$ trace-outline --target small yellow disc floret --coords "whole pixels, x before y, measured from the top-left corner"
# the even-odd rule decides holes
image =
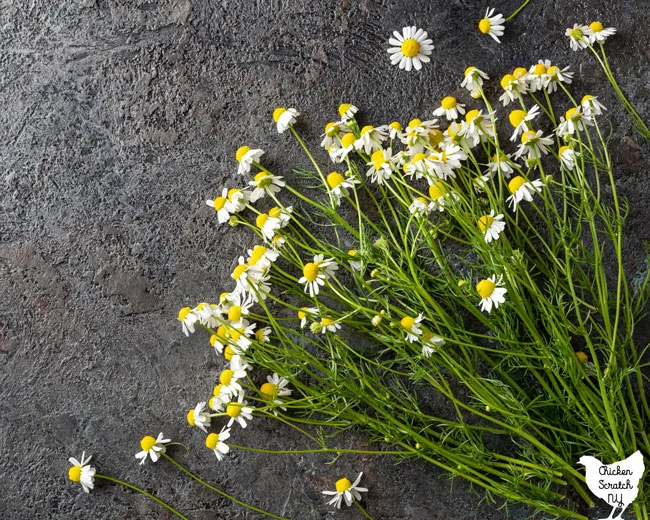
[[[216,433],[210,433],[207,437],[205,442],[207,449],[208,447],[211,451],[215,449],[219,441],[219,435]]]
[[[414,38],[409,38],[404,41],[401,45],[401,50],[402,54],[406,57],[412,58],[418,55],[420,49],[420,45]]]
[[[602,23],[597,21],[593,21],[589,26],[592,32],[596,33],[600,32],[604,30],[604,27]]]
[[[524,120],[527,114],[524,110],[514,110],[510,112],[509,116],[509,120],[511,124],[514,128],[517,128]]]
[[[443,98],[441,102],[441,107],[446,110],[448,110],[456,107],[457,103],[457,99],[451,96],[446,96],[448,97]]]
[[[484,19],[481,19],[478,25],[478,28],[480,32],[484,34],[488,34],[490,30],[491,26],[490,21],[486,18],[482,18]]]
[[[234,418],[236,418],[240,416],[242,407],[240,403],[235,402],[231,402],[227,405],[226,409],[226,413],[229,417]]]
[[[243,310],[241,306],[235,305],[233,305],[228,311],[228,319],[233,322],[237,322],[241,319],[242,313]]]
[[[234,375],[234,371],[230,369],[226,369],[221,372],[219,379],[220,383],[224,385],[224,386],[228,386],[231,382]]]
[[[342,147],[346,148],[353,145],[356,140],[355,134],[351,133],[346,133],[341,139],[341,143]]]
[[[256,226],[261,229],[266,223],[269,217],[269,215],[265,213],[260,213],[256,218]]]
[[[401,326],[405,329],[410,331],[415,323],[415,319],[413,317],[407,316],[400,321]]]
[[[312,282],[316,280],[318,276],[319,272],[319,268],[317,264],[311,262],[304,265],[303,270],[303,274],[305,278],[306,278],[308,282]]]
[[[74,482],[80,482],[81,474],[82,467],[77,465],[70,468],[68,474],[69,479]]]
[[[240,163],[242,159],[247,152],[251,150],[252,149],[248,146],[243,146],[239,148],[238,148],[236,152],[236,160]]]
[[[186,417],[187,421],[191,426],[195,426],[195,418],[194,409],[193,409],[189,411]]]
[[[191,313],[191,308],[189,307],[185,307],[181,309],[180,310],[178,314],[178,320],[180,321],[184,321],[187,316]]]
[[[271,401],[277,398],[279,389],[278,390],[278,385],[268,382],[263,384],[260,388],[260,394],[263,399]]]
[[[273,121],[277,123],[282,114],[286,112],[287,109],[286,108],[278,107],[280,108],[276,108],[273,112]]]
[[[520,176],[515,176],[508,184],[508,190],[509,190],[511,194],[513,194],[517,191],[526,183],[526,179],[524,177]]]
[[[156,444],[156,440],[154,437],[150,436],[146,436],[142,438],[140,443],[142,450],[147,451],[147,452],[152,449],[152,447]]]
[[[340,185],[345,181],[345,177],[341,174],[338,172],[332,172],[327,175],[326,181],[331,190],[332,189],[334,189]]]
[[[343,493],[348,490],[352,487],[352,484],[350,480],[346,478],[342,478],[336,482],[335,486],[337,493]]]
[[[490,228],[494,221],[493,217],[489,215],[484,215],[479,218],[477,222],[477,225],[481,232],[484,233]]]
[[[494,291],[496,284],[490,280],[484,279],[478,283],[476,287],[477,291],[481,297],[481,298],[485,299],[491,296]]]

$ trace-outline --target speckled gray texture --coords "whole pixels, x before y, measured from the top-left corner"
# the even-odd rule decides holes
[[[235,0],[219,2],[212,0],[1,0],[0,7],[0,502],[1,519],[167,519],[171,516],[143,497],[101,483],[90,496],[66,480],[68,456],[92,453],[99,472],[125,478],[169,500],[192,519],[260,518],[188,481],[166,463],[139,467],[133,457],[142,434],[161,432],[190,446],[191,455],[181,458],[198,473],[235,496],[292,519],[361,518],[358,510],[332,511],[319,491],[330,488],[338,477],[364,471],[367,509],[375,519],[490,519],[525,518],[524,507],[506,512],[484,503],[461,481],[451,484],[427,464],[348,456],[327,467],[328,457],[235,455],[219,465],[203,446],[203,436],[186,426],[184,413],[210,391],[219,364],[201,333],[186,340],[175,318],[180,307],[218,298],[235,259],[252,240],[249,234],[217,224],[215,214],[203,201],[235,181],[234,150],[243,143],[262,147],[274,169],[287,175],[290,167],[308,164],[291,137],[275,133],[270,114],[277,105],[294,106],[303,113],[298,128],[314,146],[325,123],[333,119],[339,102],[353,102],[362,108],[361,120],[377,124],[429,114],[443,96],[452,93],[471,103],[458,86],[466,65],[477,65],[496,79],[513,68],[547,58],[578,71],[573,92],[598,94],[613,116],[612,144],[620,193],[631,200],[627,262],[632,272],[642,267],[642,242],[648,239],[648,144],[639,140],[591,55],[570,52],[563,30],[574,23],[600,19],[620,30],[607,46],[613,68],[642,115],[650,117],[649,14],[646,1],[534,1],[509,25],[501,46],[474,30],[485,4],[472,1]],[[390,67],[385,48],[390,31],[412,23],[428,30],[436,46],[432,62],[417,74]],[[306,441],[277,424],[257,419],[236,441],[255,446],[304,448]],[[491,1],[500,12],[512,13],[519,1]],[[364,437],[355,433],[344,441],[351,446],[363,447]]]

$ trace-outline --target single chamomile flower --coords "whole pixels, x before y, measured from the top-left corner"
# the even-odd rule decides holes
[[[243,175],[250,172],[251,167],[253,163],[258,161],[260,157],[264,154],[264,151],[260,149],[252,149],[247,146],[241,146],[236,152],[236,159],[239,164],[238,170],[238,174]]]
[[[249,200],[253,203],[262,198],[267,194],[271,195],[271,196],[279,192],[286,184],[282,176],[276,176],[263,170],[255,175],[254,180],[249,181],[249,185],[254,188],[249,196]]]
[[[465,114],[465,105],[457,102],[456,97],[448,96],[443,98],[441,102],[441,106],[434,110],[433,115],[440,117],[444,115],[448,120],[453,120],[457,119],[459,115]]]
[[[319,286],[324,286],[326,280],[330,278],[338,268],[333,258],[325,260],[323,254],[314,256],[314,261],[304,265],[303,270],[303,276],[299,280],[299,284],[305,284],[304,291],[313,297],[319,294]]]
[[[519,110],[512,110],[509,115],[509,120],[511,124],[515,129],[515,130],[509,141],[514,141],[518,138],[519,134],[529,129],[530,127],[529,122],[539,115],[539,105],[534,105],[529,111]]]
[[[269,327],[265,327],[257,330],[255,334],[255,339],[260,343],[269,343],[270,341],[270,336],[273,330]]]
[[[432,209],[430,206],[428,201],[423,197],[416,197],[413,201],[409,207],[409,212],[413,215],[417,217],[426,217]]]
[[[576,51],[587,48],[589,45],[589,39],[591,36],[591,30],[588,26],[582,25],[576,23],[572,28],[567,28],[565,32],[565,36],[568,36],[570,40],[570,45],[572,50]]]
[[[179,310],[178,316],[178,320],[182,323],[182,329],[183,333],[187,336],[191,333],[195,332],[194,324],[199,320],[199,316],[193,312],[190,307],[185,307]]]
[[[429,332],[425,332],[422,336],[422,357],[428,358],[441,347],[446,343],[444,339]]]
[[[274,372],[272,376],[267,376],[267,382],[261,385],[260,390],[260,394],[263,399],[278,405],[282,405],[283,401],[278,398],[291,395],[292,391],[291,389],[286,388],[289,383],[286,379],[282,378]]]
[[[473,66],[469,66],[464,73],[464,78],[460,86],[465,88],[471,92],[480,91],[483,85],[483,81],[489,79],[488,75],[480,70]]]
[[[540,159],[542,155],[548,154],[548,146],[553,145],[553,139],[549,137],[544,137],[541,130],[536,131],[534,130],[526,130],[521,137],[521,143],[514,155],[514,157],[519,158],[525,153],[527,153],[529,159]]]
[[[325,133],[321,136],[325,138],[321,141],[321,147],[327,149],[334,145],[339,146],[340,144],[342,135],[349,133],[351,133],[351,131],[344,122],[341,121],[337,122],[332,122],[328,123],[325,127]]]
[[[568,146],[563,146],[558,150],[558,155],[563,166],[569,170],[575,169],[577,158],[581,155],[572,148],[572,147],[567,145]]]
[[[437,127],[437,119],[424,121],[417,118],[410,121],[406,129],[400,138],[403,144],[404,144],[410,148],[409,154],[413,155],[422,151],[422,148],[428,144],[428,137],[431,131]]]
[[[519,203],[524,200],[528,202],[532,201],[533,194],[537,193],[541,193],[541,189],[544,185],[542,181],[538,179],[532,182],[528,181],[522,176],[517,176],[512,178],[508,184],[508,189],[511,194],[506,200],[507,204],[512,206],[512,210],[515,211]]]
[[[614,35],[616,32],[616,28],[605,28],[601,22],[595,21],[589,25],[590,33],[588,37],[590,43],[593,44],[597,41],[602,43],[610,36]]]
[[[483,114],[483,111],[474,109],[465,114],[465,120],[462,124],[458,135],[464,138],[471,147],[477,146],[480,142],[485,141],[495,136],[495,129],[492,121],[493,113]]]
[[[483,235],[486,243],[489,243],[494,240],[497,240],[505,228],[504,215],[502,214],[495,215],[495,211],[491,210],[489,214],[480,217],[477,222],[477,226]]]
[[[186,417],[188,422],[191,426],[195,426],[201,429],[207,433],[207,429],[206,428],[210,426],[211,421],[211,417],[207,414],[202,411],[206,406],[206,402],[199,402],[195,408],[189,411]]]
[[[593,121],[590,117],[582,113],[581,107],[578,107],[567,110],[564,117],[561,117],[561,121],[557,128],[557,134],[561,137],[566,137],[574,134],[578,131],[584,131],[586,126],[593,126]]]
[[[166,452],[166,444],[170,443],[172,439],[165,439],[163,434],[161,431],[156,438],[147,435],[141,439],[140,443],[142,450],[134,455],[136,459],[141,459],[140,465],[144,464],[147,459],[147,454],[155,464],[160,458],[160,455]]]
[[[399,68],[410,72],[414,68],[420,71],[422,64],[430,61],[429,56],[434,48],[432,40],[428,38],[427,32],[414,26],[410,27],[404,27],[401,34],[397,31],[393,31],[393,36],[389,40],[389,44],[393,46],[388,49],[390,56],[391,64],[395,65],[399,64]]]
[[[583,113],[588,116],[591,117],[602,114],[606,107],[599,102],[597,98],[591,95],[585,95],[581,101],[581,108]]]
[[[361,271],[363,263],[360,255],[357,250],[352,249],[347,252],[347,255],[351,258],[347,261],[351,269],[358,272]]]
[[[494,15],[495,8],[488,8],[485,17],[479,21],[478,28],[481,33],[490,35],[497,43],[500,43],[499,37],[504,34],[504,27],[505,19],[503,15],[501,14]]]
[[[346,177],[338,172],[331,172],[326,176],[326,181],[329,188],[337,205],[340,205],[341,197],[348,195],[348,189],[352,189],[359,181],[356,179],[350,177]]]
[[[354,145],[356,150],[363,150],[367,156],[368,155],[375,150],[378,150],[382,148],[382,143],[387,139],[388,133],[387,127],[375,127],[367,125],[360,130],[360,137],[356,140]]]
[[[544,60],[539,60],[537,64],[534,65],[529,69],[527,77],[529,89],[530,92],[542,91],[546,84],[548,67],[552,66],[550,60],[542,61]]]
[[[355,150],[356,136],[352,133],[346,133],[341,139],[341,143],[340,147],[328,150],[331,160],[336,163],[340,163],[344,162],[347,157]]]
[[[228,209],[227,200],[228,193],[228,189],[224,188],[221,196],[216,198],[213,200],[206,200],[206,204],[214,209],[217,213],[218,218],[218,222],[221,224],[228,222],[230,218],[231,214]]]
[[[367,172],[367,175],[373,183],[382,184],[392,175],[394,166],[393,161],[393,157],[391,148],[376,150],[372,155],[367,165],[371,167]]]
[[[358,485],[364,472],[361,472],[353,484],[349,479],[345,478],[339,479],[335,484],[336,491],[322,491],[322,494],[329,495],[333,495],[333,498],[326,504],[333,505],[340,509],[342,501],[345,500],[346,506],[351,506],[354,500],[358,501],[361,500],[361,492],[367,492],[368,488],[359,487]]]
[[[226,408],[226,414],[230,419],[227,425],[228,429],[236,421],[242,428],[246,428],[248,419],[248,421],[252,420],[252,416],[253,408],[246,406],[246,401],[244,401],[244,393],[242,390],[239,394],[237,401],[233,401],[229,402]]]
[[[439,212],[443,212],[448,204],[458,199],[458,195],[451,191],[449,189],[442,181],[433,180],[428,189],[429,196],[431,199],[430,206],[430,210],[438,210]]]
[[[72,481],[81,484],[83,490],[87,493],[94,488],[94,476],[96,472],[95,468],[88,464],[92,458],[92,455],[85,459],[85,452],[83,452],[80,461],[73,457],[68,459],[72,466],[68,472],[68,478]]]
[[[281,133],[285,132],[286,130],[296,122],[296,118],[300,115],[294,108],[285,108],[279,107],[274,110],[273,115],[273,119],[276,123],[278,132]]]
[[[303,330],[307,324],[308,318],[315,319],[318,315],[318,308],[313,308],[303,307],[298,311],[297,315],[300,320],[300,326]]]
[[[319,324],[320,326],[321,333],[325,334],[327,331],[336,333],[341,327],[340,323],[332,318],[327,316],[323,316]]]
[[[342,122],[347,122],[354,118],[357,113],[359,109],[355,106],[351,104],[347,103],[339,104],[338,111]]]
[[[502,277],[494,275],[487,279],[483,279],[477,284],[476,289],[481,299],[480,306],[482,311],[490,313],[493,307],[496,309],[501,304],[505,303],[505,295],[507,291],[502,285]]]
[[[545,84],[548,94],[557,91],[559,83],[571,84],[574,73],[569,71],[569,67],[568,66],[561,70],[558,66],[552,65],[547,68]]]
[[[406,316],[401,319],[400,324],[406,334],[406,341],[411,342],[417,341],[422,334],[422,330],[419,324],[423,321],[423,316],[421,313],[415,318],[410,316]]]
[[[265,240],[270,241],[272,240],[277,230],[281,228],[281,224],[280,219],[271,217],[268,213],[260,213],[256,218],[256,225],[259,229],[261,234]]]
[[[493,155],[488,165],[489,171],[491,175],[501,172],[501,173],[506,179],[510,177],[514,171],[514,169],[510,160],[510,155],[505,155],[501,153]]]
[[[207,448],[213,451],[216,456],[218,461],[223,460],[226,454],[230,451],[230,447],[224,442],[230,437],[230,428],[224,426],[220,433],[210,433],[207,437],[205,443]]]

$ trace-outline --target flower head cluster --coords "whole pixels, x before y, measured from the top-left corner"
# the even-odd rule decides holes
[[[429,56],[434,48],[432,40],[428,38],[427,32],[414,26],[409,27],[404,27],[402,33],[394,30],[393,35],[389,40],[390,47],[388,51],[392,65],[399,65],[399,68],[409,71],[413,68],[420,71],[422,64],[430,61]]]

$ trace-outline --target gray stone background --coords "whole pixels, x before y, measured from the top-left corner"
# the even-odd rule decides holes
[[[232,0],[0,0],[0,519],[138,518],[163,520],[171,516],[143,497],[101,482],[89,496],[67,480],[67,457],[90,453],[99,472],[128,479],[174,504],[192,519],[260,518],[189,481],[167,463],[139,467],[134,457],[141,435],[161,432],[190,446],[190,456],[172,452],[210,482],[248,502],[295,519],[360,518],[358,510],[331,511],[319,491],[332,488],[336,478],[364,471],[367,510],[376,519],[454,518],[458,520],[524,518],[530,511],[522,507],[505,511],[486,504],[460,480],[452,485],[434,468],[413,461],[397,465],[387,458],[346,456],[327,467],[328,457],[238,454],[219,464],[203,445],[204,436],[186,425],[185,412],[210,392],[219,364],[202,333],[186,340],[175,317],[180,307],[214,299],[229,283],[227,275],[253,236],[218,224],[204,200],[236,181],[234,152],[242,143],[262,147],[276,172],[289,175],[291,166],[308,166],[292,137],[275,133],[270,114],[277,105],[292,106],[303,112],[298,128],[312,146],[341,101],[361,106],[361,121],[378,124],[429,114],[443,96],[454,93],[471,105],[472,99],[458,87],[466,65],[477,65],[496,79],[513,68],[546,58],[577,71],[573,92],[597,94],[610,111],[613,128],[612,145],[620,194],[631,201],[626,254],[632,274],[643,267],[643,242],[650,235],[646,202],[649,147],[635,133],[591,55],[571,52],[563,30],[574,23],[599,20],[620,30],[606,45],[611,63],[629,97],[646,118],[650,115],[649,18],[647,0],[614,2],[534,0],[507,28],[501,46],[475,31],[486,5],[472,0],[429,1],[425,0]],[[409,24],[427,29],[437,48],[422,72],[407,73],[391,67],[385,50],[390,32]],[[277,424],[257,419],[236,441],[260,447],[307,447],[305,441]],[[520,4],[517,0],[494,0],[490,4],[507,15]],[[364,435],[352,434],[344,442],[362,448]]]

